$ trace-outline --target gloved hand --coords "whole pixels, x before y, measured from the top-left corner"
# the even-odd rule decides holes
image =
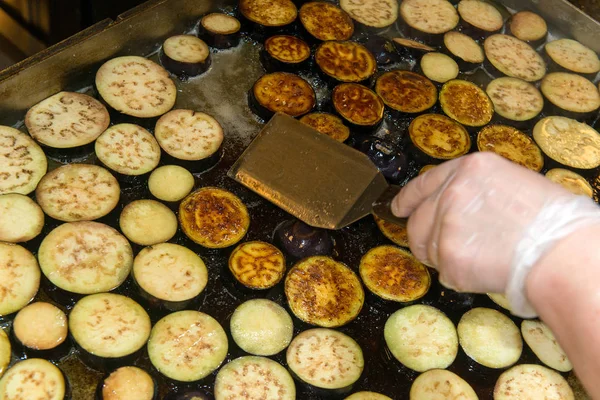
[[[590,199],[572,194],[546,178],[489,152],[474,154],[442,164],[409,182],[392,202],[392,211],[399,217],[409,217],[408,232],[410,247],[416,257],[424,263],[439,270],[442,284],[455,290],[478,293],[506,293],[515,314],[524,317],[534,317],[536,312],[529,305],[525,292],[527,274],[548,248],[580,227],[594,223],[600,223],[600,209]]]

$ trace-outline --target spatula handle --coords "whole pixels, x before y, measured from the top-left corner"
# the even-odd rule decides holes
[[[379,198],[373,205],[372,213],[376,216],[388,222],[402,226],[406,227],[408,219],[396,217],[391,210],[391,203],[394,198],[400,191],[402,187],[395,185],[390,185],[388,188]]]

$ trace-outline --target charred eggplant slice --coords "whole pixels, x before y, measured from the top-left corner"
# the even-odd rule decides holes
[[[568,372],[574,369],[572,365],[564,351],[558,343],[554,335],[547,325],[538,320],[523,320],[521,326],[521,332],[525,341],[540,360],[549,367],[562,372]]]
[[[361,391],[363,392],[357,392],[345,398],[344,400],[392,400],[391,398],[382,394],[377,393],[373,392]]]
[[[218,322],[210,316],[202,312],[186,310],[170,314],[158,321],[154,326],[147,344],[149,358],[154,367],[169,379],[180,382],[193,382],[204,378],[217,369],[225,359],[228,351],[228,341],[226,333]]]
[[[13,322],[12,334],[15,342],[26,357],[31,358],[37,357],[42,358],[56,360],[68,354],[70,347],[67,340],[68,332],[68,325],[67,318],[64,312],[57,307],[49,303],[43,302],[35,302],[25,307],[18,312]]]
[[[232,337],[236,344],[244,351],[253,355],[266,356],[271,356],[279,353],[289,346],[293,336],[293,322],[287,311],[276,303],[270,300],[264,299],[253,299],[243,303],[236,308],[231,318],[230,327]]]
[[[338,327],[346,324],[355,319],[363,307],[364,299],[364,292],[361,284],[355,273],[345,265],[325,256],[314,256],[305,259],[296,264],[289,272],[285,281],[285,293],[291,310],[299,319],[310,324],[325,327]]]
[[[0,229],[0,242],[4,242],[15,243],[28,241],[38,236],[41,232],[44,226],[44,214],[40,206],[27,196],[15,193],[0,195],[0,225],[3,229]]]
[[[231,272],[236,280],[246,287],[253,289],[262,290],[270,288],[274,286],[281,281],[285,273],[286,264],[284,255],[279,249],[268,243],[260,241],[254,241],[241,244],[234,249],[230,256],[228,264]]]
[[[544,107],[544,101],[542,95],[538,89],[532,84],[517,78],[505,77],[494,79],[487,87],[486,92],[494,105],[495,112],[502,117],[508,120],[520,122],[532,120],[538,116],[542,111]]]
[[[340,0],[340,7],[350,15],[352,19],[368,28],[375,29],[385,28],[393,24],[398,19],[398,2],[394,0]]]
[[[0,378],[5,373],[11,361],[12,355],[11,343],[7,335],[4,330],[0,329]]]
[[[425,76],[431,80],[438,83],[445,83],[451,80],[456,79],[459,73],[459,66],[455,60],[445,54],[437,52],[430,52],[423,56],[420,61],[420,69]]]
[[[544,42],[548,33],[548,29],[546,21],[542,17],[535,13],[528,11],[520,11],[512,16],[510,20],[509,27],[510,31],[514,36],[523,41],[532,43],[535,46]]]
[[[335,140],[342,142],[346,141],[350,135],[350,131],[348,127],[344,125],[341,119],[335,115],[322,112],[315,112],[303,116],[299,121],[310,126],[319,132],[328,136]]]
[[[358,43],[350,41],[329,41],[321,44],[317,49],[315,53],[315,62],[323,73],[334,81],[343,82],[362,82],[367,80],[376,72],[377,64],[374,56],[366,47]]]
[[[527,398],[531,399],[552,398],[570,400],[576,399],[573,392],[567,381],[558,373],[540,365],[527,364],[523,364],[514,367],[504,372],[497,380],[494,390],[494,400],[514,400],[523,398],[523,394],[527,393]]]
[[[534,171],[538,172],[542,170],[544,163],[544,158],[540,149],[531,138],[520,131],[512,127],[504,125],[488,125],[479,132],[477,139],[477,146],[479,151],[491,151],[515,163]]]
[[[364,368],[364,361],[362,349],[351,337],[335,330],[319,328],[304,331],[295,337],[287,350],[286,359],[289,368],[297,379],[313,387],[340,392],[351,390],[352,386],[360,377]]]
[[[359,269],[360,275],[366,287],[376,295],[385,300],[405,303],[414,301],[424,296],[428,291],[431,283],[431,279],[427,268],[409,253],[396,247],[387,245],[373,248],[362,257]]]
[[[38,253],[38,257],[41,269],[44,274],[52,284],[61,289],[72,293],[83,294],[89,294],[110,291],[122,284],[130,273],[133,261],[133,255],[131,247],[126,238],[113,228],[97,222],[74,222],[60,225],[49,233],[41,243]],[[78,254],[86,254],[86,258],[81,258]]]
[[[112,59],[104,63],[96,73],[95,82],[98,91],[103,100],[111,107],[121,113],[135,117],[144,118],[150,118],[159,116],[170,110],[175,103],[177,92],[176,88],[167,71],[159,65],[145,58],[136,56],[126,56]]]
[[[446,50],[462,66],[462,69],[472,69],[483,63],[485,59],[485,54],[482,47],[473,39],[469,36],[459,32],[451,31],[444,34],[444,46]]]
[[[498,311],[486,308],[476,308],[469,311],[462,316],[457,328],[460,344],[467,355],[476,362],[488,368],[505,368],[511,366],[519,360],[523,347],[523,343],[519,329],[510,318]]]
[[[400,14],[412,33],[417,36],[432,40],[437,39],[443,34],[454,29],[459,24],[459,14],[451,3],[446,0],[405,0],[401,2],[400,10]]]
[[[207,248],[224,248],[235,244],[241,240],[247,232],[250,222],[250,218],[247,208],[239,198],[232,193],[222,189],[211,187],[204,187],[192,193],[183,200],[179,207],[179,219],[183,232],[193,241]]]
[[[430,80],[423,76],[413,72],[396,70],[385,73],[378,77],[375,87],[375,91],[381,98],[385,104],[393,110],[408,114],[415,114],[423,112],[436,105],[438,93],[435,86]]]
[[[199,34],[209,46],[219,49],[224,49],[237,46],[240,40],[240,31],[241,25],[238,19],[229,15],[221,13],[212,13],[204,16],[200,21],[200,32]]]
[[[593,80],[600,69],[600,60],[595,52],[591,49],[583,45],[578,41],[570,39],[560,39],[547,43],[544,48],[545,53],[550,61],[551,69],[561,71],[573,72],[585,75]]]
[[[36,258],[26,249],[18,245],[3,243],[0,242],[0,293],[2,293],[0,305],[0,317],[4,317],[18,311],[31,302],[36,295],[38,291],[40,283],[40,270]]]
[[[210,50],[208,46],[204,41],[193,35],[177,35],[168,38],[164,41],[159,58],[160,57],[161,64],[170,72],[181,77],[191,77],[199,75],[207,71],[211,63]]]
[[[133,366],[124,366],[113,371],[100,381],[97,388],[95,400],[158,400],[158,386],[154,379],[145,371],[140,368]]]
[[[447,82],[440,91],[440,102],[442,109],[447,116],[466,126],[473,127],[480,127],[489,123],[493,117],[494,111],[493,104],[487,94],[479,87],[475,84],[467,81],[457,79]]]
[[[583,176],[569,170],[561,168],[555,168],[548,171],[545,176],[552,181],[559,184],[572,193],[578,195],[583,195],[592,198],[594,193],[592,187]]]
[[[299,12],[299,17],[303,26],[309,34],[319,40],[325,41],[336,40],[341,41],[350,39],[354,32],[354,25],[349,15],[342,9],[331,3],[319,1],[304,3]]]
[[[239,9],[242,15],[251,22],[267,27],[280,27],[291,24],[296,20],[298,12],[296,7],[291,0],[240,0],[239,5]]]
[[[49,361],[37,358],[31,358],[19,362],[10,368],[0,380],[0,398],[5,399],[16,399],[20,398],[52,400],[64,400],[68,398],[68,388],[66,379],[61,370]],[[21,397],[24,393],[28,397]]]
[[[373,129],[377,128],[383,119],[384,109],[384,102],[376,93],[365,86],[354,83],[344,83],[335,87],[332,94],[333,105],[337,113],[352,126],[359,129]]]
[[[307,66],[311,54],[311,50],[308,44],[298,37],[289,35],[278,35],[269,37],[265,42],[264,49],[261,54],[263,65],[267,71],[294,71],[302,69]]]
[[[450,319],[442,312],[436,308],[424,305],[413,305],[400,310],[391,315],[385,324],[384,335],[386,343],[393,356],[403,365],[415,371],[422,372],[432,369],[445,369],[453,363],[458,353],[458,338],[456,328]]]
[[[535,125],[533,132],[533,137],[535,141],[542,150],[549,158],[558,163],[567,167],[583,170],[590,170],[600,166],[600,134],[594,129],[588,125],[569,118],[555,116],[544,118]]]
[[[296,400],[296,391],[294,381],[288,371],[280,364],[270,359],[263,357],[249,356],[245,356],[236,359],[228,363],[218,372],[215,383],[215,400],[222,400],[248,398],[263,399]]]
[[[461,0],[457,8],[460,16],[464,25],[463,30],[469,31],[477,37],[484,37],[494,32],[498,31],[503,28],[504,20],[502,14],[491,4],[485,1],[477,0]]]
[[[502,74],[512,77],[519,78],[529,82],[534,82],[543,78],[546,73],[546,64],[542,58],[529,44],[514,37],[501,34],[494,34],[486,39],[484,43],[484,50],[491,67]]]
[[[87,164],[70,164],[58,168],[45,175],[38,185],[36,192],[36,198],[38,203],[47,215],[57,220],[69,222],[98,219],[110,213],[117,206],[120,196],[120,187],[114,176],[107,170],[98,166]]]
[[[119,219],[119,226],[124,235],[132,242],[144,246],[154,245],[168,241],[175,235],[178,225],[176,216],[168,207],[158,201],[145,199],[143,200],[136,200],[126,205],[121,212]]]
[[[312,227],[299,220],[288,220],[280,224],[276,229],[274,235],[275,242],[292,258],[299,259],[316,255],[331,255],[334,249],[334,242],[328,230]]]
[[[25,124],[30,135],[41,144],[49,147],[61,149],[69,149],[84,146],[92,142],[109,127],[110,119],[109,114],[105,106],[97,100],[85,94],[70,92],[60,92],[35,105],[28,110],[25,119]]]
[[[448,160],[462,156],[468,153],[472,144],[468,133],[464,127],[451,119],[442,115],[434,114],[425,114],[414,119],[409,126],[409,134],[412,144],[421,152],[426,156],[435,160]]]
[[[402,226],[394,224],[377,217],[378,216],[374,216],[375,221],[379,229],[383,235],[395,244],[403,247],[408,248],[409,246],[407,228]]]
[[[256,83],[251,90],[250,97],[250,105],[254,112],[260,117],[266,120],[270,119],[276,112],[281,112],[294,117],[299,117],[311,111],[314,107],[316,103],[316,96],[313,88],[306,80],[294,74],[282,72],[276,72],[262,76]]]
[[[546,75],[541,84],[541,91],[545,97],[553,107],[551,107],[554,115],[561,114],[568,117],[583,118],[590,115],[600,108],[600,93],[595,85],[590,81],[582,76],[570,73],[565,73],[557,72]]]
[[[159,200],[167,202],[176,202],[181,200],[187,196],[192,190],[195,184],[194,176],[185,168],[175,165],[164,165],[154,170],[151,174],[148,181],[148,187],[151,194]]]
[[[457,375],[450,371],[439,369],[433,369],[419,375],[412,385],[410,391],[410,400],[446,399],[460,398],[462,400],[478,400],[478,396],[473,389],[467,382]]]
[[[136,302],[125,296],[109,293],[99,293],[84,297],[76,303],[69,315],[69,329],[72,337],[79,349],[81,356],[88,364],[94,368],[103,370],[126,364],[136,358],[140,350],[148,340],[151,328],[151,321],[145,310]]]
[[[15,193],[26,195],[34,191],[42,177],[46,174],[48,165],[47,158],[40,146],[36,144],[30,136],[13,128],[5,126],[0,126],[0,169],[2,172],[2,180],[0,180],[0,194]]]

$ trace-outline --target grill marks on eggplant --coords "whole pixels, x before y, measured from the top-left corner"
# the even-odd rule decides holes
[[[303,116],[299,121],[310,126],[319,132],[328,136],[335,140],[342,142],[346,141],[350,135],[350,129],[344,125],[341,119],[335,115],[321,112],[315,112]]]
[[[492,102],[484,91],[476,85],[470,82],[461,80],[453,80],[446,83],[440,92],[440,102],[442,109],[446,115],[464,125],[474,127],[484,126],[490,122],[493,116],[494,111]]]
[[[25,118],[25,124],[31,136],[39,142],[47,146],[55,148],[73,148],[91,143],[109,126],[110,118],[107,110],[99,101],[87,95],[73,92],[60,92],[40,102],[29,109]]]
[[[455,28],[459,22],[459,16],[456,10],[450,2],[446,0],[405,0],[401,2],[400,10],[401,16],[409,26],[421,32],[429,34],[442,34]]]
[[[299,14],[300,20],[305,29],[313,36],[317,39],[325,41],[332,40],[346,40],[350,38],[354,32],[354,25],[349,15],[340,8],[333,4],[324,2],[310,2],[304,4],[300,9]]]
[[[285,258],[282,252],[274,246],[268,243],[259,241],[253,241],[244,243],[235,248],[230,257],[228,262],[229,268],[236,280],[246,287],[253,289],[267,289],[273,287],[283,278],[285,270]]]
[[[145,58],[136,56],[127,56],[112,59],[103,64],[97,72],[95,80],[96,86],[101,96],[111,107],[120,112],[134,117],[147,118],[155,117],[163,114],[171,109],[175,103],[177,91],[174,83],[169,77],[168,72],[159,65]]]
[[[361,82],[367,80],[375,73],[377,66],[375,58],[371,52],[364,46],[355,42],[347,41],[328,41],[320,45],[315,52],[315,61],[323,73],[336,80],[342,82]]]
[[[591,49],[572,39],[560,39],[545,44],[545,51],[552,61],[564,69],[578,73],[589,74],[596,74],[600,69],[600,61],[597,54]]]
[[[281,72],[276,72],[262,76],[254,85],[252,89],[252,94],[259,107],[267,110],[269,115],[277,112],[281,112],[294,117],[300,116],[312,110],[316,102],[316,96],[314,90],[308,82],[302,78],[293,74]],[[261,112],[261,117],[265,118],[269,118],[266,112]]]
[[[19,362],[9,369],[6,373],[0,380],[0,398],[5,399],[32,399],[55,400],[64,400],[67,393],[66,388],[66,381],[60,369],[48,361],[36,358],[31,358]]]
[[[478,400],[478,396],[467,382],[457,375],[450,371],[438,369],[434,369],[423,373],[413,383],[410,392],[410,400],[449,400],[453,399],[470,400]]]
[[[384,102],[377,94],[365,86],[353,83],[346,83],[336,86],[333,91],[332,98],[334,107],[341,116],[351,124],[366,127],[374,127],[382,121],[384,110]]]
[[[306,42],[294,36],[286,35],[277,35],[269,38],[265,41],[264,48],[265,50],[270,56],[279,61],[288,64],[298,64],[307,60],[311,54],[310,48]]]
[[[70,164],[58,168],[46,174],[37,187],[36,194],[37,201],[46,214],[55,219],[68,222],[97,219],[106,215],[116,207],[120,197],[120,188],[118,182],[108,170],[98,166],[86,164]]]
[[[412,114],[422,112],[432,107],[437,101],[438,92],[435,86],[430,80],[423,76],[409,71],[390,71],[380,76],[376,81],[375,90],[387,106],[394,110]]]
[[[531,138],[520,131],[512,127],[504,125],[488,125],[479,132],[477,140],[478,151],[490,151],[531,170],[538,172],[543,168],[544,162],[543,155],[540,149]]]
[[[543,78],[546,73],[546,64],[540,55],[528,44],[516,38],[506,35],[496,34],[487,38],[484,43],[484,48],[487,58],[493,66],[502,73],[508,76],[522,79],[529,82],[534,82]]]
[[[47,159],[42,149],[33,140],[30,136],[10,127],[4,126],[0,126],[0,194],[13,193],[17,193],[26,195],[34,191],[39,182],[46,173],[47,169]]]
[[[40,271],[36,258],[26,249],[18,245],[3,243],[0,242],[0,316],[4,317],[18,311],[24,307],[34,298],[38,291],[40,283]]]
[[[384,28],[394,23],[398,17],[398,4],[396,0],[340,0],[340,7],[345,11],[356,21],[368,27],[377,28]]]
[[[52,304],[44,302],[36,302],[25,307],[18,312],[13,323],[13,332],[18,341],[24,346],[29,349],[36,350],[48,350],[53,349],[60,345],[67,339],[68,331],[68,325],[67,318],[64,312]]]
[[[243,16],[249,20],[260,25],[272,27],[284,26],[293,23],[297,17],[297,8],[291,0],[240,0],[239,5],[239,9]]]
[[[468,133],[464,127],[451,119],[442,115],[436,114],[425,114],[414,119],[409,126],[409,133],[411,141],[417,148],[428,156],[440,160],[447,160],[459,157],[466,154],[469,150],[471,146],[471,141]]]
[[[149,246],[168,241],[175,235],[178,226],[175,214],[166,206],[158,201],[145,199],[147,200],[136,200],[128,204],[122,211],[119,218],[119,226],[124,235],[131,241],[137,244]]]
[[[584,195],[593,199],[594,192],[592,187],[583,176],[569,170],[560,168],[555,168],[548,171],[545,176],[552,181],[559,184],[572,193],[578,195]]]
[[[494,400],[528,400],[541,399],[574,400],[574,394],[567,381],[559,374],[549,369],[539,365],[524,364],[513,367],[502,374],[498,379],[495,386],[493,396]]]
[[[554,105],[563,110],[575,113],[589,113],[597,110],[600,106],[600,93],[594,84],[584,77],[575,74],[558,72],[549,74],[544,78],[541,84],[541,90],[545,97]]]
[[[494,80],[487,86],[486,91],[488,95],[494,104],[495,112],[507,119],[515,121],[528,121],[540,114],[544,106],[544,100],[539,90],[534,85],[517,78],[503,77]]]
[[[40,206],[27,196],[15,193],[8,194],[0,194],[0,242],[6,242],[15,243],[28,241],[38,236],[41,232],[44,226],[44,214]]]
[[[289,272],[285,281],[285,293],[291,310],[299,319],[311,324],[324,327],[336,327],[344,325],[356,318],[361,310],[364,302],[364,292],[358,278],[354,272],[345,265],[325,256],[313,256],[299,262]]]

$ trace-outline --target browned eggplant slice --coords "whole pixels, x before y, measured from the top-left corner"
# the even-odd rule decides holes
[[[299,12],[299,17],[302,24],[308,33],[317,39],[323,41],[338,40],[347,40],[351,38],[354,32],[354,25],[349,15],[342,9],[331,3],[319,1],[304,3]]]
[[[534,171],[538,172],[542,170],[544,163],[543,153],[531,138],[515,128],[504,125],[488,125],[479,132],[477,139],[478,151],[491,151],[515,163]]]
[[[102,379],[99,383],[96,392],[95,400],[158,400],[158,386],[156,382],[149,373],[140,368],[133,366],[125,366],[116,369]]]
[[[548,171],[545,176],[552,181],[559,184],[572,193],[578,195],[582,195],[593,198],[594,192],[592,187],[588,181],[582,176],[572,171],[561,168],[555,168]]]
[[[265,42],[264,49],[261,53],[261,58],[264,66],[267,71],[296,71],[305,68],[309,63],[311,52],[309,45],[303,40],[295,36],[287,35],[276,35],[268,38]]]
[[[398,2],[394,0],[340,0],[340,7],[345,11],[357,22],[371,29],[378,29],[385,28],[393,24],[398,19]]]
[[[530,11],[520,11],[513,15],[510,20],[509,25],[510,32],[516,37],[521,40],[530,43],[536,47],[544,42],[548,33],[548,27],[546,21],[539,15]]]
[[[279,27],[288,25],[295,21],[298,13],[295,4],[290,0],[240,0],[239,5],[239,9],[243,16],[252,22],[267,27]]]
[[[163,66],[172,73],[181,77],[191,77],[199,75],[207,71],[211,64],[210,50],[208,46],[204,41],[193,35],[178,35],[167,38],[164,42],[159,56]]]
[[[268,243],[260,241],[252,241],[241,244],[234,249],[230,256],[228,264],[229,268],[236,280],[246,287],[259,290],[266,289],[273,287],[283,278],[286,267],[285,258],[282,252],[274,246]]]
[[[321,44],[317,49],[315,53],[315,62],[323,73],[332,80],[340,82],[362,82],[367,80],[375,73],[377,66],[375,58],[371,52],[364,46],[358,43],[349,41],[329,41]]]
[[[256,83],[251,90],[249,98],[251,108],[260,117],[266,120],[270,119],[276,112],[281,112],[294,117],[298,117],[311,111],[314,107],[316,103],[316,96],[313,88],[306,80],[294,74],[282,72],[276,72],[262,76]]]
[[[467,154],[471,146],[471,141],[468,133],[463,126],[449,118],[438,114],[425,114],[414,119],[409,126],[409,136],[414,146],[428,158],[431,158],[434,163],[439,163],[440,160],[447,160],[459,157]]]
[[[447,82],[440,91],[440,101],[441,107],[445,114],[451,118],[464,125],[471,127],[480,127],[489,123],[494,115],[494,109],[493,104],[487,94],[479,87],[475,84],[467,81],[457,79]]]
[[[393,110],[408,114],[415,114],[423,112],[434,106],[437,102],[438,91],[436,87],[430,80],[423,76],[414,72],[397,70],[384,73],[378,77],[375,87],[375,91],[381,98],[385,104]]]
[[[300,122],[305,123],[321,133],[326,135],[340,142],[346,141],[350,135],[350,131],[348,127],[344,125],[341,119],[335,115],[322,112],[314,112],[301,117]]]
[[[344,119],[354,127],[360,129],[375,129],[381,122],[383,118],[384,108],[384,102],[376,93],[365,86],[354,83],[346,83],[338,85],[334,88],[332,96],[333,105],[337,113]]]

